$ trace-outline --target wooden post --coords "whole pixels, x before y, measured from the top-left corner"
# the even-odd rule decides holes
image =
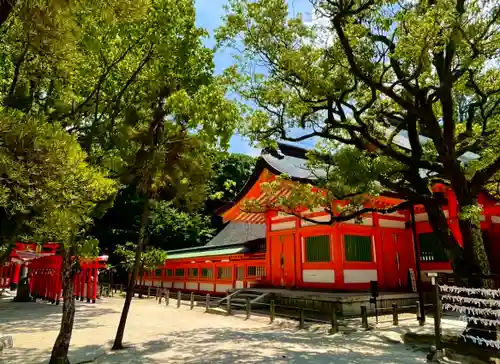
[[[170,292],[167,288],[165,295],[165,303],[167,307],[169,305],[170,293]]]
[[[227,315],[231,315],[232,313],[231,301],[231,297],[229,297],[231,296],[227,297],[227,303],[226,301],[227,306],[225,307],[227,307],[226,312],[227,310]]]
[[[271,300],[270,303],[270,323],[273,323],[275,319],[275,304],[274,300]]]
[[[368,329],[368,324],[367,307],[365,306],[361,306],[361,310],[362,326],[364,329]]]
[[[155,295],[155,299],[158,300],[158,288],[156,288]]]
[[[439,293],[439,288],[435,277],[431,277],[434,290],[435,301],[434,310],[434,321],[435,335],[435,339],[436,349],[437,353],[441,353],[442,348],[441,339],[441,301]]]
[[[190,309],[192,310],[194,307],[194,294],[195,293],[191,292],[190,297]]]
[[[160,290],[156,289],[158,290],[156,291],[160,293],[157,293],[158,297],[158,304],[161,304],[163,293],[163,289],[158,289]]]
[[[420,300],[419,302],[418,300],[416,303],[416,311],[417,319],[419,323],[420,326],[424,326],[425,322],[425,316],[422,317],[422,312],[424,312],[422,309]]]
[[[181,299],[182,295],[181,291],[178,291],[177,298],[177,308],[179,308],[181,304]]]
[[[337,319],[336,310],[337,309],[336,304],[333,304],[332,310],[331,313],[331,327],[329,331],[330,334],[334,334],[338,332],[339,330]]]
[[[151,286],[148,286],[147,294],[147,298],[151,298],[150,297]]]
[[[246,319],[247,321],[250,317],[251,313],[251,306],[250,297],[246,297]]]
[[[393,323],[394,326],[398,326],[398,315],[397,304],[393,304],[392,307]]]
[[[300,307],[299,308],[299,329],[304,329],[304,307],[302,306]]]
[[[208,312],[210,307],[210,294],[206,294],[206,308],[205,312]]]

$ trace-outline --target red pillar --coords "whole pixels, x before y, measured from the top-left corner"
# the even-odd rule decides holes
[[[85,289],[85,280],[86,272],[84,268],[82,268],[80,274],[80,281],[79,285],[80,299],[82,301],[84,301]]]
[[[19,277],[20,275],[21,265],[16,263],[14,265],[14,269],[13,274],[11,280],[11,290],[15,290],[17,288],[19,281]]]
[[[56,305],[59,305],[62,294],[62,274],[61,270],[57,270],[55,275],[56,287],[55,299]]]
[[[75,293],[76,299],[77,301],[80,297],[80,278],[81,272],[79,272],[75,277]]]
[[[91,283],[92,269],[88,267],[86,267],[87,275],[86,280],[87,278],[87,291],[86,293],[87,303],[90,303],[91,297]]]
[[[98,271],[97,267],[98,265],[97,258],[94,262],[94,272],[93,289],[93,293],[92,297],[93,303],[96,303],[97,294],[98,280]]]

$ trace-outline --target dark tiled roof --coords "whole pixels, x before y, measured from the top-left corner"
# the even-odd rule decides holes
[[[262,150],[261,157],[267,164],[280,174],[286,174],[295,179],[313,181],[319,178],[325,177],[326,173],[323,169],[312,169],[308,166],[307,159],[307,150],[300,147],[282,143],[278,143],[278,150]],[[396,135],[393,140],[394,143],[404,149],[411,150],[411,146],[408,137],[407,131],[403,130]],[[467,152],[459,157],[459,160],[466,164],[479,157],[478,154]],[[424,136],[419,136],[421,145],[427,143],[432,140]],[[421,177],[427,177],[427,170],[420,170]],[[391,135],[392,130],[387,129],[387,138]]]
[[[265,239],[266,235],[266,226],[263,224],[250,224],[235,222],[231,222],[225,226],[223,230],[218,233],[210,242],[205,245],[205,247],[218,247],[230,245],[241,244],[246,242],[255,240],[260,239]]]
[[[262,150],[261,157],[266,163],[278,172],[278,174],[286,174],[292,178],[304,180],[314,180],[318,178],[325,177],[325,171],[321,169],[311,169],[308,165],[307,155],[306,154],[308,151],[304,149],[286,144],[278,143],[279,149],[277,150]]]
[[[239,247],[258,240],[265,240],[266,236],[266,226],[263,224],[250,224],[234,222],[229,222],[208,244],[202,246],[166,251],[170,254],[176,254],[200,251],[208,251],[228,247]]]

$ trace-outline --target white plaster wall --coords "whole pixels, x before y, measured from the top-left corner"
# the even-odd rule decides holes
[[[394,213],[389,213],[383,215],[389,216],[400,217],[405,217],[405,215],[397,212],[392,212]]]
[[[243,281],[236,281],[235,284],[235,288],[244,288],[244,284]]]
[[[383,219],[379,219],[379,223],[380,227],[384,227],[401,229],[405,229],[405,222],[403,221],[391,220]]]
[[[346,221],[345,224],[363,225],[369,226],[373,226],[373,219],[371,218],[362,218],[361,224],[359,224],[353,219]]]
[[[169,281],[165,282],[164,283],[164,288],[172,288],[173,282],[167,282]]]
[[[186,289],[193,290],[198,290],[198,283],[196,282],[186,282]]]
[[[309,218],[317,222],[326,222],[330,221],[331,218],[330,215],[324,215],[320,216],[311,217]],[[310,221],[302,220],[301,221],[301,226],[307,226],[318,225],[315,223]]]
[[[225,292],[233,288],[234,287],[230,284],[216,284],[216,288],[215,291],[218,292]]]
[[[271,224],[271,231],[277,231],[290,229],[294,229],[296,226],[296,222],[294,221],[287,221],[289,222],[275,223]]]
[[[277,216],[272,217],[271,220],[278,220],[289,217],[290,217],[294,216],[285,212],[279,211],[277,214]]]
[[[492,223],[500,223],[500,216],[493,216],[491,217]]]
[[[335,271],[333,270],[314,270],[307,269],[303,270],[303,282],[318,283],[334,283],[335,281]]]
[[[202,292],[203,291],[213,292],[214,290],[214,284],[210,283],[201,283],[199,284],[199,288]]]
[[[368,283],[371,281],[376,281],[377,279],[377,271],[375,270],[361,270],[347,269],[345,270],[344,271],[344,282],[347,283]]]
[[[415,221],[418,222],[424,221],[428,221],[428,217],[427,213],[422,213],[418,214],[415,214]]]
[[[184,289],[184,283],[183,281],[181,282],[174,282],[173,287],[173,288],[180,289]]]

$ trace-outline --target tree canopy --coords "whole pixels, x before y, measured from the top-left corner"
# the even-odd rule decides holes
[[[479,192],[496,184],[500,166],[498,129],[500,106],[500,91],[498,61],[500,5],[495,1],[436,0],[411,2],[401,1],[356,0],[352,1],[313,0],[314,22],[306,23],[301,15],[290,17],[287,1],[281,0],[232,0],[223,26],[218,30],[220,44],[242,43],[239,65],[226,71],[234,79],[237,91],[257,107],[248,113],[245,132],[256,140],[267,142],[279,139],[295,142],[309,139],[321,142],[312,155],[312,164],[326,170],[317,183],[328,190],[329,199],[350,197],[355,205],[345,211],[349,214],[367,207],[361,195],[375,195],[387,190],[396,192],[409,201],[425,205],[431,225],[445,247],[457,272],[467,275],[476,272],[489,273],[489,266],[480,232],[477,196]],[[460,229],[464,244],[463,250],[451,234],[437,196],[432,191],[431,186],[438,181],[449,184],[457,196],[460,214]],[[332,214],[332,221],[342,219]],[[407,208],[410,204],[404,203],[399,208]]]
[[[37,118],[23,115],[18,112],[9,112],[2,109],[0,116],[0,207],[1,240],[2,246],[6,251],[19,238],[43,242],[54,241],[65,243],[82,226],[86,224],[99,203],[105,201],[115,192],[116,184],[104,172],[86,163],[86,155],[78,143],[75,137],[70,135],[57,124],[50,124]]]

